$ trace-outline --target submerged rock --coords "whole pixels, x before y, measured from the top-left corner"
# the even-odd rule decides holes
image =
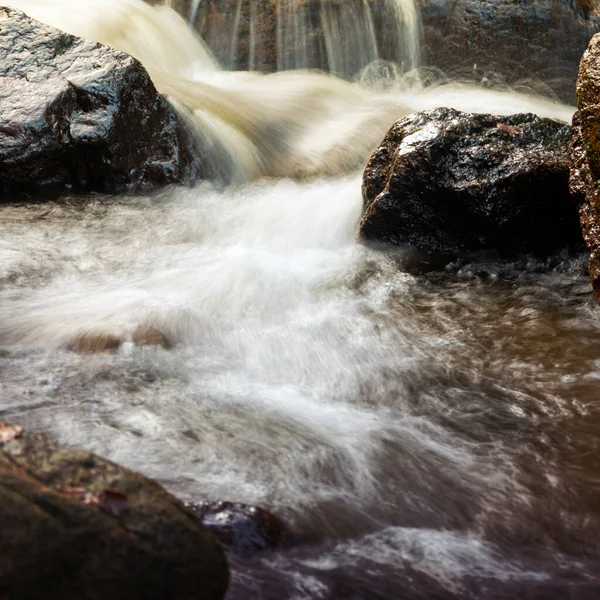
[[[595,0],[529,0],[525,2],[505,0],[420,0],[423,28],[425,64],[438,67],[451,77],[491,85],[518,84],[525,89],[531,86],[538,91],[551,91],[564,101],[572,103],[575,99],[574,90],[579,60],[591,37],[600,30],[600,4]],[[546,86],[540,90],[538,82],[543,82]]]
[[[171,349],[172,344],[162,331],[155,327],[147,325],[139,325],[132,334],[132,342],[137,345],[146,346],[154,346],[166,349]]]
[[[27,600],[61,600],[73,598],[84,600],[129,600],[136,598],[163,600],[220,600],[224,596],[228,581],[228,569],[221,547],[209,532],[185,509],[184,505],[155,482],[87,452],[63,448],[42,436],[24,433],[17,428],[3,426],[0,430],[5,432],[0,441],[0,598]]]
[[[443,108],[411,115],[398,121],[390,130],[366,167],[363,180],[364,213],[360,229],[363,239],[408,247],[418,252],[455,255],[492,249],[505,256],[526,253],[544,255],[561,248],[581,242],[581,236],[576,209],[569,193],[569,125],[528,114],[507,117],[464,113],[451,109]]]
[[[143,189],[168,183],[190,181],[198,176],[198,168],[194,164],[194,147],[183,123],[169,103],[156,90],[147,72],[136,59],[100,44],[80,39],[34,20],[17,10],[0,6],[0,57],[2,81],[0,88],[0,198],[8,191],[21,188],[70,185],[78,188],[110,192]]]
[[[77,335],[68,346],[68,349],[81,354],[92,354],[105,352],[116,351],[122,346],[122,340],[111,333],[99,331],[88,331]]]
[[[82,354],[92,354],[118,351],[126,342],[130,342],[137,346],[150,346],[167,350],[172,348],[173,345],[163,332],[155,327],[147,325],[139,325],[130,336],[124,336],[120,337],[108,331],[96,330],[84,331],[77,334],[70,342],[66,344],[66,349]]]
[[[239,503],[225,502],[193,502],[186,505],[198,518],[225,546],[242,555],[250,555],[262,550],[277,548],[289,537],[289,533],[283,523],[278,517],[259,507]]]
[[[572,193],[578,206],[584,239],[590,251],[589,271],[595,295],[600,301],[600,34],[593,38],[581,61],[580,71],[577,84],[578,110],[573,119],[571,146],[571,175],[570,184]]]

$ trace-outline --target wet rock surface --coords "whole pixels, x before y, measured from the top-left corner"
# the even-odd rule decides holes
[[[25,600],[79,598],[85,600],[155,599],[216,600],[223,598],[228,582],[227,565],[218,541],[185,509],[184,505],[155,482],[87,452],[63,448],[43,436],[24,433],[17,428],[0,423],[0,527],[2,543],[0,550],[0,598]]]
[[[7,191],[48,186],[70,186],[81,189],[111,192],[145,189],[169,183],[191,181],[200,174],[194,162],[194,148],[182,122],[170,105],[156,90],[148,74],[138,61],[127,55],[102,45],[74,37],[29,18],[22,12],[8,8],[0,8],[0,56],[2,83],[0,90],[0,199]]]
[[[239,503],[227,502],[214,502],[204,501],[185,504],[212,533],[227,547],[239,555],[248,556],[263,550],[274,549],[291,540],[291,534],[284,524],[278,517],[259,507]]]
[[[398,121],[390,130],[366,167],[363,179],[364,212],[360,230],[363,240],[394,244],[432,255],[455,255],[483,251],[495,251],[503,256],[530,253],[540,256],[582,242],[576,208],[569,194],[569,125],[527,114],[505,117],[481,114],[470,114],[443,108],[411,115]]]
[[[424,52],[423,57],[425,64],[441,68],[448,76],[491,85],[518,84],[521,88],[556,94],[561,100],[571,103],[575,101],[575,83],[579,61],[591,37],[600,30],[600,5],[588,0],[426,0],[420,0],[423,29]],[[539,88],[539,82],[543,82],[545,87]]]
[[[590,251],[589,271],[595,295],[600,301],[600,34],[593,38],[582,60],[577,84],[578,110],[573,119],[571,146],[571,175],[570,184],[572,193],[578,206],[584,239]]]

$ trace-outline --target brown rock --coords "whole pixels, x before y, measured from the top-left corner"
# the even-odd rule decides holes
[[[42,436],[25,433],[0,447],[0,598],[26,600],[63,600],[73,598],[84,600],[130,600],[134,598],[153,600],[219,600],[225,595],[228,579],[227,564],[221,548],[214,538],[180,502],[155,482],[87,452],[62,448]]]
[[[579,76],[577,83],[578,112],[574,115],[571,142],[571,169],[570,184],[571,192],[578,206],[584,240],[590,251],[589,269],[593,288],[600,302],[600,35],[595,35],[581,61]]]
[[[155,327],[149,326],[140,326],[132,333],[132,340],[134,344],[141,345],[157,346],[165,349],[170,349],[172,345],[163,333]]]
[[[86,354],[99,353],[118,350],[122,343],[121,339],[111,333],[98,331],[91,331],[79,334],[69,345],[68,348],[75,352]]]
[[[575,102],[574,90],[579,60],[591,37],[600,30],[600,2],[588,0],[418,0],[422,30],[422,66],[437,67],[450,77],[490,86],[518,85],[523,89],[531,89],[556,94],[562,101]],[[243,70],[271,71],[302,66],[315,69],[330,70],[323,24],[324,4],[319,0],[298,0],[294,2],[279,0],[217,0],[198,4],[188,0],[174,0],[172,4],[192,25],[203,38],[224,68]],[[368,0],[368,9],[374,27],[380,59],[397,60],[398,49],[404,42],[390,25],[390,20],[397,18],[384,0]],[[278,40],[278,20],[286,15],[295,15],[304,28],[297,40],[292,36]],[[326,2],[327,8],[337,14],[352,14],[352,19],[359,19],[361,3],[336,0]],[[343,72],[342,76],[351,76],[366,64],[360,64]],[[291,58],[293,54],[301,55],[306,64],[296,65]],[[344,45],[345,39],[334,39],[332,43]]]

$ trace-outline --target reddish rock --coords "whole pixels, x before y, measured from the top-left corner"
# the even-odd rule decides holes
[[[590,251],[589,270],[593,288],[600,302],[600,35],[595,35],[582,59],[577,84],[578,110],[573,119],[571,146],[571,172],[570,183],[571,191],[579,209],[579,213],[584,239]]]
[[[160,347],[164,349],[170,349],[172,345],[164,334],[157,328],[150,326],[138,326],[132,335],[132,340],[134,344]]]

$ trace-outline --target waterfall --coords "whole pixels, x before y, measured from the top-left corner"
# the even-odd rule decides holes
[[[264,71],[298,69],[319,69],[350,79],[375,60],[384,59],[397,64],[403,73],[419,66],[421,22],[415,0],[271,0],[267,2],[260,0],[209,0],[174,0],[173,5],[202,36],[225,68]],[[244,46],[247,52],[237,54],[230,49]]]

